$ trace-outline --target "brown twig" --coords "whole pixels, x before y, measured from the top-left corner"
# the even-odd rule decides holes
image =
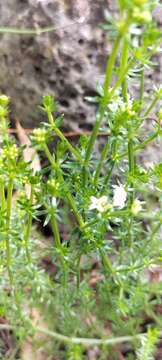
[[[64,132],[64,136],[67,137],[77,137],[83,135],[91,135],[91,131],[71,131],[67,132]],[[11,128],[8,130],[10,134],[16,134],[18,133],[17,129],[13,128]],[[99,131],[98,136],[110,136],[110,132],[100,132]],[[33,129],[31,128],[27,128],[23,130],[28,134],[32,133]]]

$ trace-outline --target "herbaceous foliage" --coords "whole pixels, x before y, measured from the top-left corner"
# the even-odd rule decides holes
[[[160,333],[161,319],[155,310],[161,301],[161,282],[150,281],[151,275],[161,264],[161,242],[160,231],[162,220],[161,208],[162,166],[160,162],[145,164],[145,148],[151,143],[158,143],[160,152],[162,112],[161,108],[162,88],[154,86],[148,98],[145,92],[145,81],[148,69],[155,66],[154,57],[160,50],[161,32],[151,15],[158,1],[136,0],[118,0],[118,15],[113,18],[107,11],[105,22],[102,27],[112,41],[112,51],[108,57],[103,85],[97,85],[96,97],[86,99],[97,104],[98,109],[94,126],[91,136],[81,136],[77,145],[70,142],[61,131],[63,116],[58,116],[57,103],[52,96],[44,96],[41,108],[48,120],[39,128],[34,129],[30,137],[32,147],[42,156],[46,158],[40,171],[35,171],[31,162],[24,162],[24,146],[18,146],[15,139],[8,135],[8,113],[9,99],[3,94],[0,98],[1,137],[0,164],[0,195],[1,207],[0,214],[1,288],[0,313],[6,317],[21,343],[28,334],[32,335],[40,331],[45,332],[49,337],[48,345],[44,344],[47,353],[59,352],[61,342],[66,344],[67,355],[60,353],[60,358],[78,359],[89,358],[85,354],[85,346],[99,345],[99,359],[107,359],[107,355],[117,358],[118,354],[115,343],[131,342],[130,353],[125,354],[125,359],[149,359],[153,358]],[[53,242],[42,240],[31,226],[34,220],[38,221],[43,214],[45,226],[50,226],[53,237]],[[32,309],[37,309],[44,318],[47,328],[39,329],[35,326],[30,315]],[[99,132],[104,130],[106,134],[104,144],[100,145],[100,153],[96,152],[95,146]],[[55,269],[54,273],[45,272],[42,261],[47,255]],[[147,332],[145,321],[149,316],[153,325]],[[151,118],[154,113],[151,129],[147,130],[147,120]],[[55,350],[50,342],[50,336],[56,339]],[[138,91],[133,96],[132,83],[136,85]],[[111,345],[114,350],[111,356]]]

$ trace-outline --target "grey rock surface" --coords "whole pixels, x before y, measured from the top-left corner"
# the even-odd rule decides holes
[[[25,127],[33,127],[37,125],[41,119],[40,112],[37,105],[41,102],[42,95],[47,94],[55,94],[60,103],[59,110],[65,114],[66,128],[70,128],[75,130],[82,129],[89,129],[94,119],[95,113],[95,107],[87,103],[83,97],[95,94],[96,82],[102,79],[105,65],[106,55],[109,50],[109,43],[104,34],[98,25],[103,19],[104,8],[109,4],[106,0],[76,0],[5,0],[5,2],[1,0],[0,6],[1,20],[1,26],[37,28],[54,25],[58,30],[37,36],[5,34],[0,35],[0,59],[1,64],[0,79],[0,91],[6,93],[11,97],[12,105],[12,116],[19,118],[22,123]]]

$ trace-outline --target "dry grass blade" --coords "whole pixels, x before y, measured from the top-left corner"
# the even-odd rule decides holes
[[[31,143],[29,138],[26,133],[25,129],[23,128],[18,120],[16,120],[16,127],[18,138],[20,142],[21,145],[25,145],[25,148],[23,153],[24,159],[26,162],[30,162],[31,164],[31,168],[33,169],[33,173],[37,172],[35,171],[40,171],[41,167],[40,160],[36,150],[31,147]],[[26,185],[26,193],[29,198],[30,195],[30,185]]]
[[[38,350],[38,344],[44,343],[46,338],[45,335],[36,333],[34,337],[32,338],[29,337],[23,344],[21,348],[21,359],[24,360],[45,360],[47,359],[47,355],[40,347]],[[43,320],[42,319],[40,314],[38,310],[34,309],[32,311],[32,316],[33,324],[37,326],[42,326],[43,328],[47,328],[47,326]],[[36,346],[33,345],[36,344]]]

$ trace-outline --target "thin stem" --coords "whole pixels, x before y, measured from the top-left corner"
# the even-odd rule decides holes
[[[99,345],[97,346],[104,345],[112,345],[121,344],[127,342],[133,342],[136,340],[142,340],[144,336],[145,338],[147,335],[147,333],[136,334],[134,335],[129,335],[118,337],[109,338],[105,339],[93,338],[69,337],[65,335],[43,328],[36,326],[31,322],[33,321],[28,320],[31,327],[35,332],[41,333],[53,338],[63,343],[72,344],[80,344],[84,346],[92,346]],[[0,324],[0,330],[15,330],[17,326],[13,326],[8,324]],[[159,340],[162,336],[162,333],[159,333]]]
[[[134,156],[134,147],[133,140],[130,138],[128,142],[128,152],[129,170],[129,176],[132,178],[134,174],[135,159]],[[133,216],[129,216],[131,217],[128,220],[128,234],[130,247],[132,248],[133,240],[132,232],[133,220]],[[133,182],[132,180],[130,185],[131,187],[131,191],[129,196],[129,200],[128,205],[130,209],[133,203],[134,197]]]
[[[145,86],[144,81],[144,66],[141,71],[140,84],[140,96],[139,100],[140,104],[139,115],[140,115],[142,108],[144,96],[144,84]]]
[[[77,23],[79,23],[83,22],[82,18],[77,20],[76,20],[67,25],[61,27],[59,26],[53,26],[41,28],[33,29],[35,28],[23,28],[5,27],[0,27],[0,33],[12,34],[19,35],[29,35],[29,36],[33,35],[37,36],[43,34],[43,33],[47,33],[59,30],[59,29],[63,29],[71,26]]]
[[[67,199],[70,205],[71,209],[72,209],[76,219],[81,230],[84,226],[84,222],[81,215],[79,214],[81,213],[79,213],[74,200],[72,196],[68,190],[66,186],[66,193]]]
[[[80,285],[80,266],[82,254],[80,252],[78,256],[77,267],[77,289],[79,289]]]
[[[80,228],[84,227],[84,222],[81,215],[79,213],[74,200],[72,196],[69,191],[62,174],[61,170],[62,169],[57,167],[60,166],[56,163],[51,154],[47,145],[46,143],[43,147],[46,155],[53,168],[58,171],[59,169],[59,175],[61,180],[64,184],[64,186],[66,194],[67,199],[72,210]]]
[[[131,58],[128,63],[127,67],[124,69],[123,70],[120,75],[112,89],[110,93],[110,97],[112,97],[117,89],[122,83],[124,79],[130,68],[134,65],[135,61],[135,59],[133,58]]]
[[[112,266],[111,262],[108,256],[107,257],[103,249],[100,248],[99,250],[102,262],[105,272],[113,275],[114,271],[113,267]]]
[[[124,75],[125,73],[125,69],[127,69],[128,51],[128,43],[126,35],[125,37],[124,35],[123,40],[122,49],[120,66],[119,73],[119,78],[122,84],[122,93],[124,101],[127,101],[127,86],[125,77],[125,75],[123,79],[123,68],[124,70]],[[104,189],[107,184],[109,180],[113,170],[115,163],[115,158],[116,150],[117,140],[115,139],[112,145],[112,156],[113,158],[110,165],[110,168],[104,182]],[[98,165],[95,175],[95,182],[93,183],[97,184],[98,179],[102,166],[102,165],[106,158],[109,150],[109,148],[108,144],[106,144],[101,155],[101,158]]]
[[[97,115],[96,122],[94,127],[90,138],[89,141],[85,157],[84,164],[84,168],[86,168],[89,162],[90,158],[93,148],[98,132],[99,129],[105,114],[105,111],[109,97],[109,88],[112,76],[113,69],[116,59],[118,50],[120,43],[121,38],[122,37],[118,36],[115,41],[111,55],[108,59],[106,69],[106,73],[103,87],[104,93],[104,95]]]
[[[30,211],[28,215],[28,222],[26,228],[25,236],[24,237],[25,249],[26,253],[26,257],[29,263],[31,263],[31,258],[29,248],[29,240],[31,231],[32,223],[32,213],[30,208]],[[31,207],[33,203],[33,199],[34,191],[33,185],[31,185],[30,196],[29,202],[29,206]]]
[[[141,144],[137,145],[134,146],[134,152],[144,148],[146,146],[155,139],[157,138],[155,137],[157,137],[159,133],[157,132],[155,132],[144,141]],[[124,152],[117,156],[117,160],[120,160],[126,156],[127,156],[128,152],[129,151],[124,151]]]
[[[120,73],[121,76],[123,69],[126,69],[128,60],[128,41],[126,36],[124,36],[123,39],[122,50],[121,55],[120,70],[121,68]],[[127,101],[127,87],[126,76],[123,80],[122,85],[122,92],[123,100],[126,101]]]
[[[110,147],[110,142],[108,141],[105,145],[102,151],[100,160],[99,161],[97,166],[96,171],[94,175],[94,186],[96,186],[97,185],[101,170],[104,163],[107,157]]]
[[[116,162],[116,158],[117,144],[117,136],[116,136],[113,141],[112,143],[111,158],[109,165],[109,168],[106,175],[105,174],[104,184],[102,192],[104,191],[106,186],[107,186],[111,176]]]
[[[104,100],[103,102],[107,104],[107,99],[109,92],[109,88],[111,81],[113,70],[116,59],[121,38],[120,34],[116,39],[114,43],[114,44],[111,55],[108,60],[107,62],[106,69],[106,73],[103,87],[104,93]]]
[[[63,284],[65,287],[66,281],[66,265],[65,261],[62,247],[61,242],[60,236],[59,232],[58,223],[54,214],[51,218],[51,222],[52,230],[54,235],[54,239],[55,241],[56,247],[58,251],[63,270]]]
[[[13,184],[13,178],[10,178],[8,183],[7,196],[6,213],[6,256],[7,268],[10,284],[12,287],[13,283],[13,275],[11,269],[11,258],[10,241],[10,229],[11,211],[12,198]]]
[[[76,159],[77,160],[82,164],[83,162],[82,158],[78,151],[78,150],[75,149],[71,144],[60,130],[55,124],[53,116],[51,113],[51,112],[46,113],[48,114],[48,118],[49,122],[52,126],[53,129],[56,134],[67,146],[67,147],[72,154]]]
[[[150,235],[150,241],[152,241],[153,240],[155,235],[159,232],[160,228],[162,225],[162,224],[160,221],[159,223],[155,225]]]
[[[144,117],[147,117],[154,107],[159,99],[160,98],[156,95],[158,94],[156,94],[150,105],[146,111],[145,110]]]
[[[58,224],[55,216],[54,215],[51,217],[51,221],[52,229],[54,234],[55,244],[56,242],[56,247],[60,250],[62,248],[61,243],[59,231],[58,226]]]
[[[5,201],[6,203],[5,196],[5,189],[3,181],[0,181],[0,198],[1,208],[2,212],[5,211]]]
[[[48,159],[54,170],[58,170],[58,165],[53,158],[51,154],[47,145],[48,144],[43,144],[43,148],[46,155]]]

